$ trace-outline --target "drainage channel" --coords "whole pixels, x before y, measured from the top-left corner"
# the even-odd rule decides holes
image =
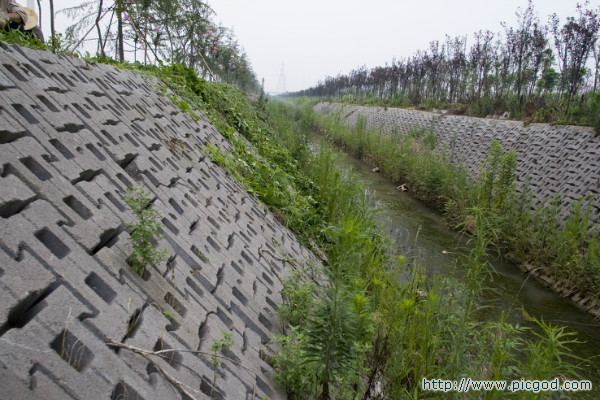
[[[467,272],[461,267],[460,258],[461,254],[465,254],[469,245],[468,238],[447,228],[440,214],[405,192],[400,191],[393,182],[381,174],[372,172],[372,166],[341,152],[339,160],[341,166],[354,172],[370,194],[373,204],[379,209],[378,220],[384,231],[391,239],[394,254],[416,257],[429,273],[445,277],[462,278]],[[485,291],[484,310],[478,317],[497,321],[504,310],[508,321],[535,328],[524,316],[522,309],[529,315],[553,324],[565,326],[567,331],[575,332],[580,343],[570,346],[576,356],[590,361],[588,366],[581,370],[580,379],[590,380],[593,385],[593,392],[578,392],[576,398],[593,399],[600,398],[600,324],[589,314],[543,285],[535,279],[521,272],[517,266],[499,258],[494,258],[489,260],[495,272],[487,284],[492,290]]]

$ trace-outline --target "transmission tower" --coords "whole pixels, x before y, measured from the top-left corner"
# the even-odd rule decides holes
[[[282,94],[286,92],[285,73],[284,67],[284,63],[281,64],[280,74],[277,86],[277,90],[278,94]]]

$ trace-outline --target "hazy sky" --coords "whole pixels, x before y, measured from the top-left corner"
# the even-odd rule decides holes
[[[502,31],[501,21],[506,21],[511,26],[516,26],[516,13],[518,6],[525,10],[528,0],[304,0],[300,1],[278,0],[207,0],[216,13],[215,21],[223,26],[232,28],[241,45],[245,50],[259,80],[265,78],[265,89],[270,92],[278,92],[282,89],[281,74],[283,64],[285,90],[292,91],[308,88],[326,77],[348,72],[364,64],[369,68],[391,62],[394,57],[399,58],[409,56],[419,49],[427,49],[432,40],[444,41],[445,36],[472,35],[476,30]],[[575,16],[577,0],[534,0],[534,5],[542,22],[546,23],[549,14],[556,12],[564,23],[566,16]],[[80,4],[81,0],[55,0],[56,9]],[[63,16],[57,29],[62,30],[69,25],[69,21]],[[597,10],[600,5],[600,0],[592,0],[589,5]],[[49,33],[49,23],[43,17],[44,31]]]

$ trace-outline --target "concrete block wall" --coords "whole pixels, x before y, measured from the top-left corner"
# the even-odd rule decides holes
[[[440,148],[447,147],[455,162],[468,166],[471,177],[476,176],[482,163],[488,155],[491,141],[496,138],[505,150],[514,149],[518,155],[517,173],[519,182],[524,182],[528,176],[533,194],[533,206],[538,207],[553,199],[556,194],[561,193],[563,197],[563,206],[562,217],[566,219],[571,202],[589,194],[594,194],[592,215],[595,222],[600,224],[600,135],[596,135],[592,128],[573,126],[552,126],[548,124],[532,124],[524,127],[523,122],[448,115],[438,113],[392,108],[353,106],[343,106],[338,103],[320,103],[313,107],[315,111],[322,113],[336,113],[341,111],[341,116],[351,125],[355,125],[359,115],[366,116],[367,129],[381,129],[385,132],[397,132],[401,134],[412,129],[431,129],[436,137],[436,143]]]
[[[228,143],[203,116],[196,122],[156,89],[156,80],[106,65],[89,64],[79,59],[0,44],[0,375],[1,399],[170,399],[209,398],[213,373],[210,357],[194,351],[209,352],[213,342],[231,331],[235,345],[225,354],[239,363],[224,362],[215,389],[215,398],[239,399],[286,398],[271,377],[272,369],[263,359],[272,336],[280,331],[275,309],[282,286],[272,269],[285,276],[290,266],[268,256],[293,257],[298,265],[317,262],[316,258],[269,212],[201,152],[211,142],[227,147]],[[143,278],[131,270],[125,261],[131,252],[127,223],[136,220],[122,198],[131,185],[142,185],[152,194],[154,207],[161,211],[164,237],[156,244],[170,253],[167,261],[151,267]],[[111,341],[151,351],[178,349],[164,358],[142,355],[107,345]],[[175,319],[168,319],[162,311],[168,311]],[[169,376],[182,385],[174,385]]]

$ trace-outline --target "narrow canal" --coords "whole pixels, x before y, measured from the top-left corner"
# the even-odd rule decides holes
[[[459,278],[465,274],[459,259],[469,246],[468,239],[459,233],[448,229],[439,213],[428,207],[405,192],[400,191],[393,182],[381,174],[372,172],[372,167],[361,161],[347,155],[341,154],[340,159],[341,166],[354,172],[370,193],[373,203],[379,210],[378,220],[384,231],[391,239],[392,251],[396,254],[419,257],[420,262],[429,273],[447,277]],[[569,398],[595,399],[600,398],[600,324],[590,315],[542,285],[532,277],[529,278],[514,265],[498,258],[490,260],[494,272],[486,285],[492,289],[485,292],[484,311],[478,317],[490,320],[498,320],[502,311],[506,313],[508,321],[535,328],[532,323],[523,317],[522,308],[530,315],[550,323],[565,326],[568,330],[576,333],[581,344],[572,345],[572,349],[578,357],[588,360],[580,371],[580,379],[589,379],[593,385],[593,391],[574,393]]]

